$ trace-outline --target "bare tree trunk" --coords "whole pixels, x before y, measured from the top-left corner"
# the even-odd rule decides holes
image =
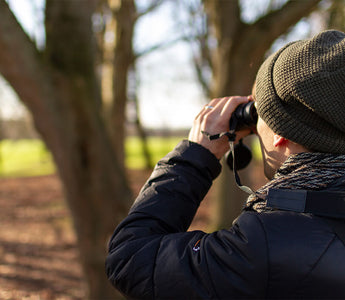
[[[146,132],[143,126],[141,121],[139,108],[138,99],[136,95],[134,97],[136,113],[136,117],[135,122],[138,135],[141,140],[143,154],[145,159],[145,167],[148,171],[154,167],[154,163],[153,163],[151,154],[149,150],[147,136]]]
[[[134,0],[121,0],[119,1],[115,1],[115,5],[111,6],[116,20],[114,56],[113,67],[114,72],[113,77],[113,99],[111,109],[111,117],[112,137],[117,155],[124,163],[124,153],[125,123],[127,96],[127,85],[128,81],[127,75],[134,61],[134,57],[132,45],[133,33],[137,15]]]
[[[3,145],[1,142],[3,141],[4,132],[3,127],[3,121],[1,113],[1,108],[0,110],[0,174],[4,171],[3,166],[3,153],[2,149]],[[1,97],[1,92],[0,95]]]
[[[308,14],[315,9],[320,0],[288,1],[281,9],[270,12],[251,25],[246,24],[241,21],[240,14],[240,9],[238,1],[216,0],[204,0],[205,9],[209,16],[211,24],[213,27],[218,44],[214,54],[213,67],[213,77],[211,89],[211,93],[212,97],[216,97],[230,95],[249,95],[258,69],[264,58],[264,56],[275,39],[285,32],[300,19]],[[247,195],[237,188],[234,182],[233,175],[229,172],[223,172],[218,182],[219,184],[218,207],[218,214],[223,217],[218,218],[213,228],[227,227],[231,226],[233,220],[237,215]],[[251,173],[249,167],[243,175],[243,181],[250,185],[250,178],[246,175]]]
[[[6,2],[0,0],[0,70],[32,113],[36,127],[53,154],[61,178],[64,184],[66,198],[71,210],[77,235],[81,261],[88,286],[90,299],[107,299],[117,297],[116,291],[108,284],[104,270],[104,263],[107,241],[115,226],[127,212],[130,203],[131,195],[123,169],[114,152],[100,113],[100,93],[94,67],[94,44],[91,23],[91,17],[96,1],[85,0],[82,6],[78,0],[46,0],[46,23],[47,43],[45,52],[41,54],[23,31],[11,13]]]
[[[137,93],[139,82],[137,75],[135,64],[134,63],[130,72],[129,81],[128,99],[132,105],[133,110],[134,114],[134,123],[136,128],[136,132],[141,142],[141,147],[145,162],[145,169],[150,170],[154,167],[153,161],[152,160],[152,156],[149,150],[148,143],[147,134],[145,129],[141,121],[140,107]]]
[[[114,16],[114,21],[112,30],[114,31],[115,39],[111,55],[107,56],[112,62],[112,84],[111,99],[105,109],[109,108],[108,121],[113,142],[118,157],[124,162],[124,144],[126,132],[126,105],[128,102],[128,75],[131,69],[135,72],[135,61],[138,57],[134,52],[132,43],[134,28],[137,20],[143,15],[150,12],[160,5],[161,1],[154,1],[143,13],[137,14],[134,0],[109,0],[109,6]],[[140,120],[139,109],[136,92],[136,84],[133,92],[132,99],[135,103],[136,113],[136,118],[135,123],[138,134],[142,141],[144,154],[147,168],[152,168],[151,158],[148,150],[147,143],[146,134]],[[122,165],[123,169],[126,166]]]

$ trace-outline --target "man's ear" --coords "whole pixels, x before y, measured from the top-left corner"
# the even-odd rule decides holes
[[[275,134],[274,137],[273,143],[274,147],[282,146],[286,144],[288,140],[284,138],[279,135]]]

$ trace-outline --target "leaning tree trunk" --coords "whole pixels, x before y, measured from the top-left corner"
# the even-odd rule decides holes
[[[266,53],[275,39],[284,33],[299,20],[310,13],[317,5],[320,0],[289,1],[280,9],[269,13],[262,17],[253,24],[246,24],[241,21],[239,2],[223,0],[216,1],[210,0],[204,0],[205,8],[210,18],[218,43],[217,48],[214,54],[213,71],[213,78],[211,90],[212,97],[218,97],[230,95],[241,95],[245,96],[250,94],[257,70],[262,62]],[[223,173],[218,180],[219,191],[216,216],[218,215],[212,228],[222,228],[231,226],[232,222],[239,214],[247,196],[247,195],[237,188],[232,174],[227,170]],[[250,177],[251,171],[249,167],[242,175],[241,179],[244,184],[250,185]]]
[[[127,212],[130,200],[130,190],[122,167],[116,157],[100,113],[100,94],[94,68],[94,44],[91,23],[91,18],[96,0],[84,0],[82,6],[78,0],[46,0],[46,49],[41,55],[16,21],[4,0],[0,0],[0,72],[8,81],[31,112],[36,126],[53,155],[61,178],[63,182],[67,201],[71,210],[78,241],[82,266],[89,289],[88,298],[93,299],[106,299],[116,297],[116,291],[108,284],[104,270],[104,263],[107,241],[114,227]]]

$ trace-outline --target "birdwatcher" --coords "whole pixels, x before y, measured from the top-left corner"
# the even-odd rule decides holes
[[[129,299],[281,299],[345,299],[345,33],[333,30],[326,30],[309,39],[289,43],[267,58],[261,66],[257,74],[252,95],[225,97],[214,99],[204,106],[196,117],[187,139],[180,142],[175,149],[159,161],[150,177],[140,192],[127,217],[117,226],[109,244],[109,254],[106,260],[106,272],[111,283]],[[221,170],[220,159],[231,149],[232,166],[238,185],[249,194],[242,211],[231,227],[211,233],[188,230],[200,204]],[[241,184],[237,172],[243,153],[240,140],[253,132],[258,135],[261,147],[265,174],[269,182],[254,192]],[[239,108],[246,108],[250,106],[251,112],[238,113]],[[244,126],[246,114],[255,118]]]

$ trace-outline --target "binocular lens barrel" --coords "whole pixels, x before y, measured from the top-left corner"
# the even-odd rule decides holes
[[[246,128],[252,128],[256,126],[258,118],[258,116],[255,105],[255,102],[251,101],[249,102],[244,104],[240,104],[236,109],[231,118],[236,118],[237,120],[236,131]]]
[[[244,104],[239,105],[234,112],[231,117],[229,122],[229,126],[230,130],[238,131],[242,129],[248,128],[254,131],[257,123],[258,116],[254,101],[249,102]],[[252,157],[250,149],[242,143],[241,139],[238,144],[236,144],[234,148],[235,160],[235,171],[245,168],[250,162]],[[226,161],[231,170],[233,170],[233,166],[234,160],[233,154],[230,150],[226,157],[227,157]]]

